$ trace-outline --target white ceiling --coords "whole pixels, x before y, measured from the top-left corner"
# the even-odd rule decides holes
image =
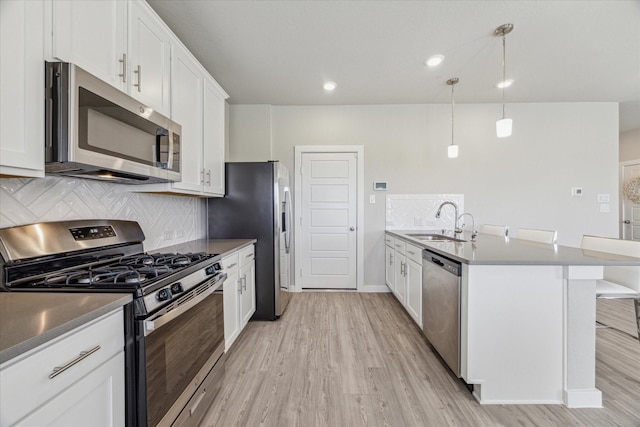
[[[454,92],[456,103],[500,103],[502,93],[493,86],[501,79],[502,40],[492,34],[495,28],[504,23],[512,23],[515,29],[507,37],[507,77],[516,81],[506,92],[506,102],[620,102],[620,132],[640,128],[640,1],[636,0],[438,1],[319,1],[231,1],[147,0],[155,10],[229,94],[231,104],[310,105],[329,104],[397,104],[450,103],[450,91],[445,81],[453,76],[461,79]],[[445,61],[437,68],[426,68],[423,60],[435,53],[445,54]],[[324,80],[333,80],[339,85],[333,93],[325,93],[322,88]]]

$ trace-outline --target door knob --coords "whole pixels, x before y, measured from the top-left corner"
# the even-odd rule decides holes
[[[355,227],[350,227],[350,231],[354,231],[355,229]]]
[[[632,222],[629,220],[624,220],[623,223],[625,224],[629,224]]]

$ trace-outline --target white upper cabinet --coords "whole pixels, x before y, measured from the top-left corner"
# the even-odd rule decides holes
[[[165,115],[170,116],[170,78],[171,34],[159,17],[155,14],[145,2],[133,0],[130,4],[129,19],[129,55],[128,59],[129,77],[128,91],[130,95]]]
[[[174,43],[172,47],[171,88],[171,102],[172,120],[182,125],[181,146],[181,181],[173,183],[169,189],[160,190],[204,197],[224,196],[224,152],[225,130],[225,100],[228,96],[224,91],[181,43]]]
[[[52,55],[59,60],[73,63],[112,85],[125,91],[127,76],[127,1],[107,0],[54,0],[52,5],[53,29]]]
[[[44,1],[8,1],[2,0],[0,6],[0,176],[44,177],[44,96],[43,92],[44,82]]]
[[[200,193],[203,189],[204,180],[202,147],[203,135],[203,96],[204,74],[196,60],[184,49],[178,45],[174,45],[172,57],[172,86],[171,103],[172,119],[182,125],[180,156],[182,180],[173,184],[174,188]]]
[[[53,36],[52,53],[55,58],[74,63],[94,75],[129,94],[162,114],[169,115],[170,55],[171,32],[152,10],[147,3],[141,0],[124,1],[114,0],[54,0],[53,5]]]
[[[212,78],[205,78],[204,85],[204,124],[203,145],[204,173],[205,177],[204,188],[204,193],[223,196],[225,192],[225,183],[224,179],[225,175],[224,165],[225,153],[225,100],[228,96]]]

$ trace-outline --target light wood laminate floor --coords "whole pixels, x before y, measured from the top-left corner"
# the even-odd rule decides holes
[[[449,374],[424,340],[418,328],[391,294],[347,293],[294,293],[287,310],[279,321],[271,322],[250,322],[228,354],[225,378],[222,389],[204,419],[202,426],[344,427],[367,426],[619,426],[640,427],[640,341],[613,329],[597,329],[597,386],[603,393],[604,409],[569,409],[561,405],[479,405],[461,381]],[[619,305],[622,300],[615,300],[604,307],[598,306],[598,321],[609,324],[612,319],[624,325],[624,311],[628,310],[629,322],[633,322],[633,305]]]

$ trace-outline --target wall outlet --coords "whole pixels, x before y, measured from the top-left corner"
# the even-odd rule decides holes
[[[414,219],[414,226],[425,226],[425,218],[420,216],[415,216]]]
[[[180,229],[176,231],[176,237],[179,238],[183,238],[184,236],[184,230],[182,229]]]
[[[171,240],[174,238],[174,234],[173,230],[165,230],[163,233],[163,240]]]
[[[607,203],[602,203],[598,206],[600,206],[600,212],[603,213],[609,213],[610,211],[610,205]]]

